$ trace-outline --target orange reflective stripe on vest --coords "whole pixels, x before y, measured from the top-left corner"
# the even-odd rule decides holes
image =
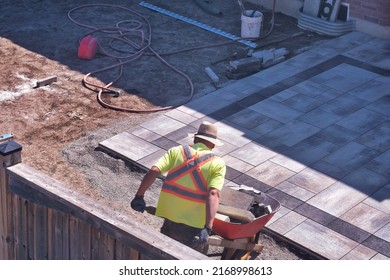
[[[170,193],[179,196],[184,199],[199,202],[205,202],[208,195],[208,190],[207,183],[201,171],[200,166],[206,163],[210,160],[214,158],[214,154],[208,153],[198,156],[192,154],[190,147],[184,146],[182,151],[184,162],[169,172],[162,188],[162,191]],[[195,187],[195,190],[189,188],[181,185],[177,183],[178,179],[188,175],[191,177]]]

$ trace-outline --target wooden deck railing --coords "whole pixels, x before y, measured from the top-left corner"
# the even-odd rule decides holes
[[[101,205],[92,198],[76,192],[58,181],[20,162],[22,147],[13,140],[0,144],[0,259],[15,259],[19,260],[34,259],[92,259],[106,260],[125,259],[209,259],[201,254],[126,216],[120,215]]]

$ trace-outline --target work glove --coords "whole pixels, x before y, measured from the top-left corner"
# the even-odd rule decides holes
[[[143,196],[137,194],[131,202],[131,207],[136,211],[143,213],[145,209],[146,205],[145,201]]]
[[[194,243],[199,244],[207,243],[209,236],[211,233],[211,228],[205,225],[205,226],[200,232],[197,236],[196,235],[193,241]]]

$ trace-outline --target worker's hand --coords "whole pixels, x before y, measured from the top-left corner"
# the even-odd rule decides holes
[[[193,242],[198,244],[202,244],[207,242],[210,234],[211,234],[211,228],[207,226],[206,226],[200,231],[199,235],[195,236]]]
[[[137,194],[131,202],[131,206],[134,210],[142,213],[143,212],[144,212],[146,205],[145,201],[143,196],[138,195]]]

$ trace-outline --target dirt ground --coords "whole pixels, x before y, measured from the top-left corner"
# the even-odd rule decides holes
[[[108,155],[97,148],[99,142],[158,115],[161,108],[168,109],[208,93],[231,82],[226,74],[229,57],[245,45],[140,6],[138,1],[105,1],[106,6],[95,6],[96,2],[68,0],[55,2],[47,0],[0,0],[0,81],[0,135],[9,132],[14,134],[14,140],[23,146],[22,156],[23,162],[57,179],[119,212],[130,215],[158,230],[161,220],[149,214],[135,213],[129,205],[143,175],[136,167]],[[247,9],[256,8],[264,14],[262,34],[272,31],[269,35],[256,41],[260,49],[287,48],[290,52],[289,57],[298,54],[328,38],[298,29],[295,19],[279,13],[275,13],[275,25],[271,25],[271,11],[248,3]],[[151,0],[147,2],[230,33],[240,36],[240,12],[237,1],[215,0],[210,2],[222,12],[220,16],[211,15],[190,0],[177,0],[163,1]],[[306,257],[263,233],[260,239],[266,247],[257,259],[301,259]],[[118,40],[112,40],[113,32],[101,32],[105,26],[112,30],[117,26],[136,27],[140,21],[145,38],[151,38],[150,47],[138,37],[132,39],[133,46]],[[91,31],[99,39],[100,49],[92,60],[79,59],[77,55],[80,38]],[[118,79],[111,89],[121,92],[116,99],[112,93],[103,93],[101,99],[105,103],[125,110],[114,110],[103,106],[97,101],[98,91],[89,89],[81,82],[88,73],[92,73],[88,81],[100,86],[104,86]],[[155,183],[146,198],[148,205],[156,205],[160,182]],[[203,69],[210,65],[221,80],[214,85]],[[37,81],[55,75],[58,80],[46,86],[34,88]],[[121,76],[117,66],[120,62],[124,66]],[[124,20],[133,21],[119,23]],[[151,33],[147,27],[149,22]],[[108,71],[100,71],[111,67]]]

